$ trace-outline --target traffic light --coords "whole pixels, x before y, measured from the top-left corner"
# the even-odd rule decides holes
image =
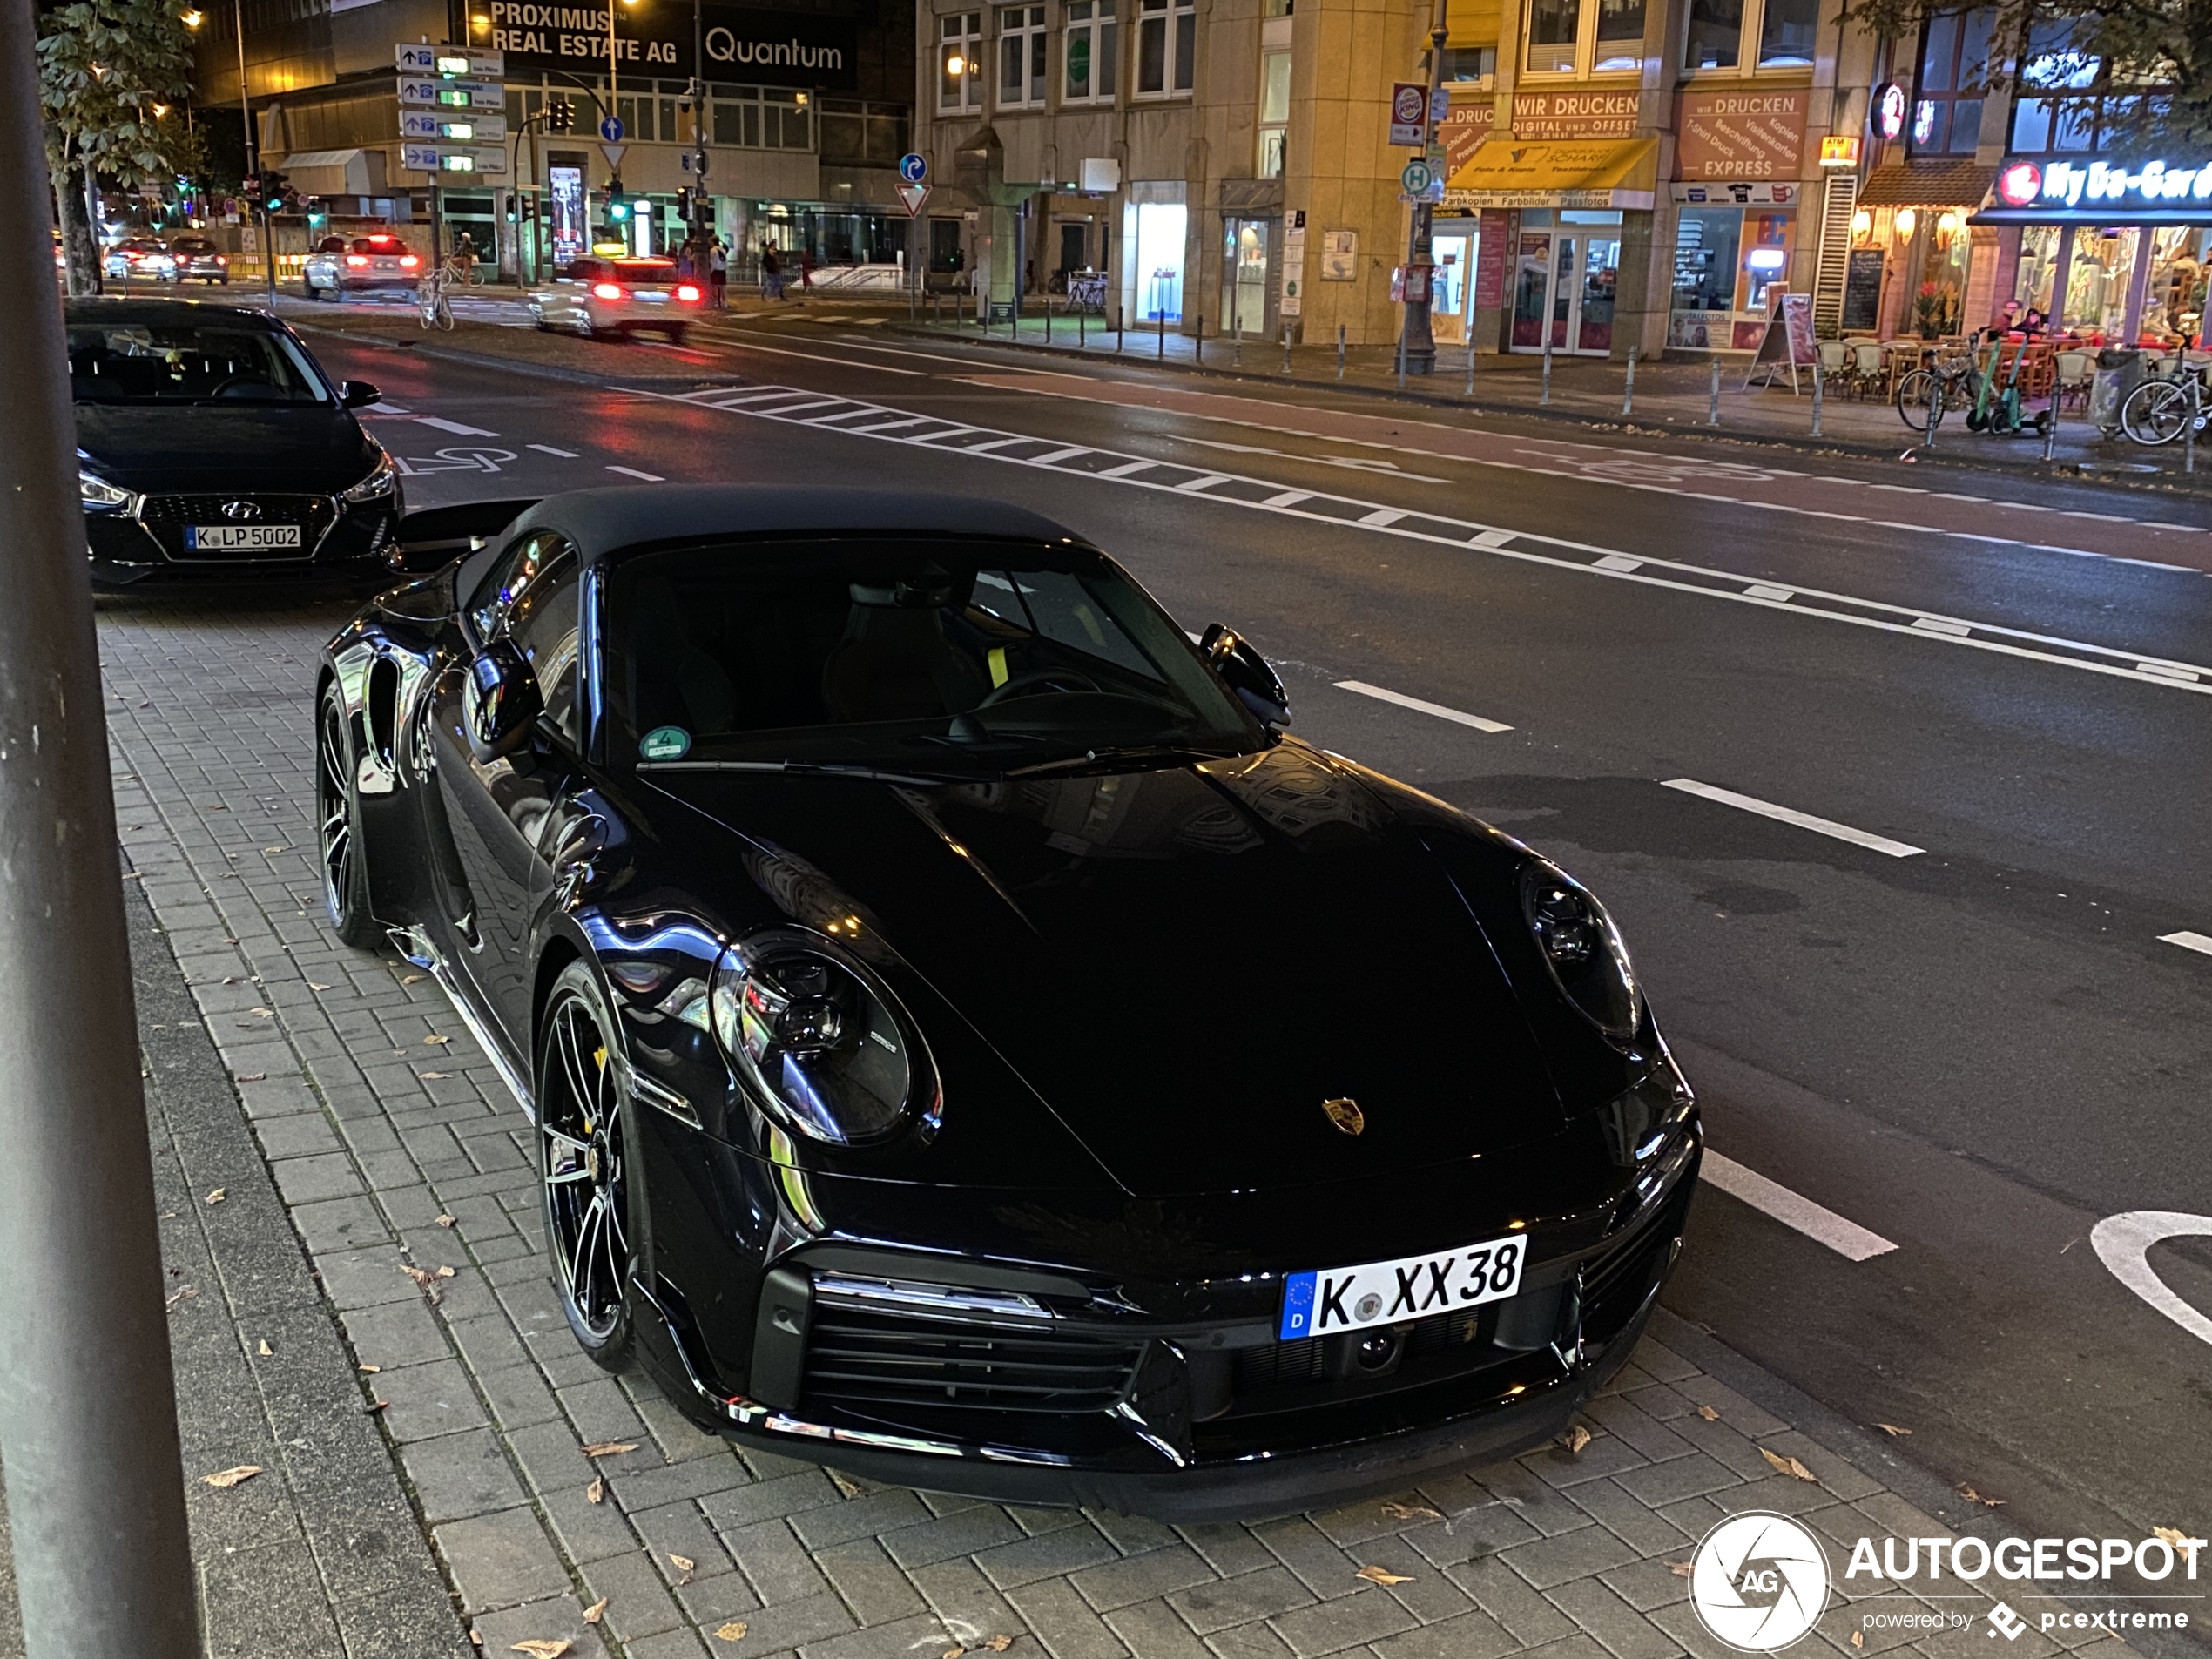
[[[319,230],[326,226],[328,219],[327,206],[319,199],[312,199],[306,205],[306,215],[307,225],[311,229]]]
[[[610,182],[607,190],[607,208],[609,218],[616,222],[628,219],[630,209],[624,186],[617,178]]]
[[[290,192],[287,174],[267,169],[257,174],[250,185],[249,198],[253,205],[264,213],[273,214],[285,210]]]
[[[565,98],[550,99],[547,105],[547,130],[555,133],[567,133],[574,131],[575,113],[573,102]]]
[[[677,192],[677,219],[687,222],[691,219],[693,191],[689,187],[679,187]]]

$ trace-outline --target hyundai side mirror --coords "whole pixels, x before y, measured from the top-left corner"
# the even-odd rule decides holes
[[[348,409],[366,407],[380,403],[381,397],[380,389],[372,383],[358,381],[348,380],[341,382],[340,389],[341,406]]]
[[[1199,641],[1199,651],[1239,700],[1271,732],[1286,730],[1290,718],[1287,694],[1278,676],[1258,651],[1224,624],[1210,624]]]
[[[540,689],[527,662],[510,640],[491,642],[469,664],[462,693],[463,714],[470,750],[479,762],[489,762],[518,749],[528,738],[543,706]]]

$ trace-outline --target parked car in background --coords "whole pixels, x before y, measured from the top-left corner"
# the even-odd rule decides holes
[[[412,288],[423,274],[424,260],[393,233],[381,232],[350,238],[326,236],[302,266],[302,280],[307,299],[335,300],[346,293],[382,288]]]
[[[227,255],[206,236],[188,235],[171,239],[167,250],[173,264],[177,280],[195,280],[227,285],[229,275]]]
[[[541,330],[569,329],[586,337],[656,332],[679,346],[704,300],[704,285],[691,279],[679,280],[674,261],[667,259],[584,256],[573,260],[565,275],[529,294],[529,306],[533,320]]]
[[[138,278],[164,281],[176,280],[176,264],[165,244],[157,238],[132,237],[111,244],[103,253],[102,266],[105,277],[125,280]]]

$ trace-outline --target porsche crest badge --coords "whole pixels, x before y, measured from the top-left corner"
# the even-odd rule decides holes
[[[1329,1098],[1323,1102],[1323,1109],[1335,1127],[1346,1135],[1357,1136],[1363,1132],[1365,1126],[1364,1114],[1355,1100],[1349,1098]]]

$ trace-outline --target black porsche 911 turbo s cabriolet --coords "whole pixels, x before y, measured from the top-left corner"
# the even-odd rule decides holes
[[[637,1355],[691,1418],[744,1442],[925,1489],[1193,1519],[1273,1514],[1390,1490],[1542,1443],[1624,1360],[1677,1253],[1703,1144],[1696,1113],[1598,900],[1530,849],[1442,803],[1290,736],[1284,688],[1257,651],[1219,626],[1197,644],[1107,556],[1043,518],[990,502],[840,492],[668,486],[579,492],[533,504],[443,570],[383,594],[328,643],[318,688],[318,813],[330,917],[351,945],[391,941],[437,976],[533,1118],[553,1271],[577,1340],[610,1369]]]

